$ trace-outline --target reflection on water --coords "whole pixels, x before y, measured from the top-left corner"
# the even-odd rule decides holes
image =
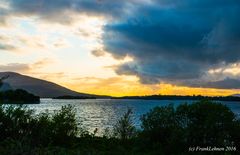
[[[93,132],[97,127],[100,134],[107,128],[111,128],[122,115],[126,112],[128,108],[133,108],[133,114],[134,124],[140,129],[140,117],[154,107],[167,105],[171,103],[176,106],[187,101],[182,101],[150,100],[127,100],[105,99],[96,99],[98,100],[93,99],[79,100],[80,99],[74,100],[68,100],[46,99],[41,99],[41,103],[39,104],[26,105],[37,112],[35,113],[44,112],[47,110],[51,113],[57,110],[61,109],[61,107],[68,104],[73,105],[76,109],[77,119],[88,131]],[[240,102],[221,102],[230,107],[233,112],[239,116],[240,116]],[[193,101],[188,101],[186,102],[190,103]]]

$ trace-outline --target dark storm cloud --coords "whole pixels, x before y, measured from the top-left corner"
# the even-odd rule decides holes
[[[105,0],[9,0],[9,2],[11,9],[10,8],[12,14],[19,15],[27,15],[29,16],[36,15],[45,20],[56,22],[65,23],[70,23],[74,20],[72,17],[73,14],[79,13],[98,16],[118,17],[122,16],[128,12],[125,8],[126,8],[128,4],[136,4],[140,3],[134,0],[123,0],[119,1]]]
[[[240,61],[240,20],[238,20],[240,12],[240,1],[218,1],[210,2],[205,0],[201,1],[191,1],[186,0],[182,1],[158,1],[158,6],[144,7],[140,8],[133,16],[121,21],[116,24],[110,24],[105,27],[104,41],[106,50],[111,52],[117,58],[122,58],[128,55],[134,57],[134,67],[130,64],[125,64],[116,69],[117,73],[121,74],[136,75],[140,77],[141,82],[146,83],[150,83],[169,82],[174,84],[179,83],[187,83],[186,80],[192,81],[201,79],[207,72],[210,68],[221,67],[221,64],[232,64]],[[216,82],[212,87],[221,88],[216,85],[221,83]],[[202,86],[199,83],[198,87]]]
[[[225,78],[225,79],[217,81],[208,82],[204,83],[205,82],[200,83],[196,83],[188,85],[190,84],[188,83],[189,84],[185,84],[191,87],[195,87],[210,88],[226,89],[239,89],[240,87],[240,81],[239,79]]]
[[[240,80],[236,79],[232,79],[228,78],[220,81],[210,82],[209,82],[205,85],[202,87],[213,88],[228,89],[239,89],[240,87]]]
[[[93,13],[102,12],[109,12],[107,13],[113,12],[111,13],[116,12],[121,8],[124,3],[124,1],[119,2],[115,1],[116,2],[112,2],[109,0],[34,0],[36,1],[30,0],[10,0],[10,4],[13,9],[19,12],[28,13],[49,14],[53,13],[54,12],[61,12],[67,10],[78,10],[81,12],[89,12]]]
[[[161,80],[165,82],[176,83],[176,80],[187,80],[196,79],[202,75],[203,73],[204,75],[204,70],[201,69],[201,65],[192,64],[190,67],[188,62],[187,62],[171,60],[166,60],[159,58],[152,58],[152,60],[137,62],[137,60],[136,59],[134,63],[130,63],[124,64],[120,66],[116,69],[116,73],[120,74],[121,75],[136,75],[140,77],[140,81],[145,84],[153,84],[161,82]]]

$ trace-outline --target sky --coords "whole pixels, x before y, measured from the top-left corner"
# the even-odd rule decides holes
[[[240,0],[234,0],[107,0],[0,0],[0,71],[11,71],[54,82],[74,90],[86,93],[117,96],[163,94],[190,95],[228,95],[240,93]]]

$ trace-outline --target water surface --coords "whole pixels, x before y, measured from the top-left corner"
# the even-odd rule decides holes
[[[74,106],[76,110],[77,119],[88,131],[93,132],[98,127],[99,134],[103,133],[106,128],[112,128],[118,119],[126,112],[128,108],[132,108],[133,114],[134,123],[139,129],[141,124],[140,119],[141,115],[145,114],[151,109],[157,106],[163,106],[167,105],[171,103],[175,106],[185,102],[191,103],[195,101],[172,100],[138,100],[116,99],[80,99],[68,100],[60,99],[62,100],[56,99],[41,99],[40,104],[34,104],[26,105],[30,108],[33,109],[38,113],[43,112],[47,110],[51,113],[57,110],[61,109],[62,106],[70,104]],[[220,103],[226,104],[236,115],[240,116],[240,102],[222,102]]]

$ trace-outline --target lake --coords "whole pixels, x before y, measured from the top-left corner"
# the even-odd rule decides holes
[[[132,108],[133,112],[133,117],[134,123],[139,129],[141,124],[140,119],[141,115],[145,114],[151,109],[157,106],[163,106],[167,105],[171,103],[175,106],[185,102],[191,103],[195,101],[171,100],[138,100],[116,99],[82,99],[68,100],[60,99],[62,100],[56,99],[41,99],[40,104],[34,104],[26,105],[31,109],[36,110],[36,113],[44,112],[47,110],[51,113],[57,110],[61,109],[62,106],[70,104],[74,106],[76,110],[77,120],[81,122],[82,126],[90,132],[93,132],[98,127],[98,134],[101,135],[107,127],[111,129],[118,119],[126,112],[128,108]],[[238,116],[240,116],[240,102],[220,102],[226,105]]]

